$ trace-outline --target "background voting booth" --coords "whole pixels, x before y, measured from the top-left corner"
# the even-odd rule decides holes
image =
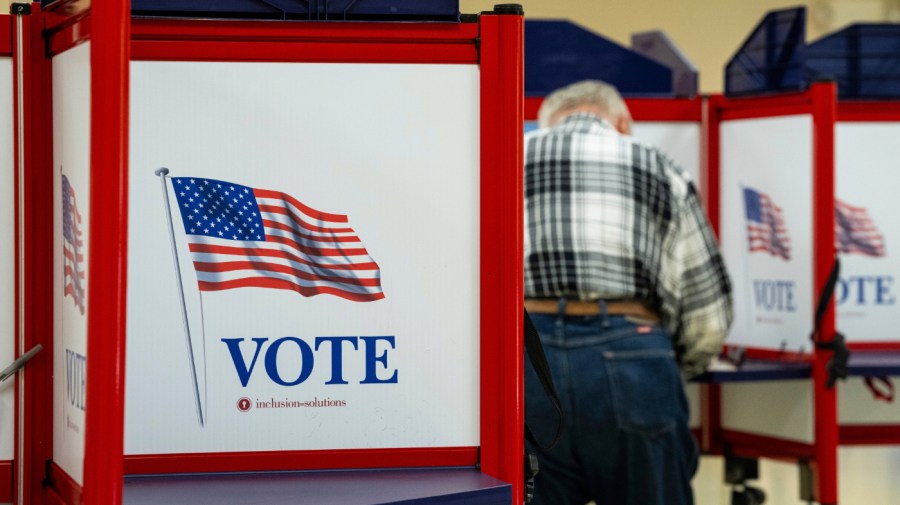
[[[675,160],[692,178],[702,196],[706,187],[703,163],[703,99],[697,94],[697,72],[661,32],[651,32],[632,35],[632,48],[625,48],[599,35],[567,21],[547,20],[526,20],[525,25],[525,110],[526,132],[537,128],[538,111],[545,96],[558,88],[586,79],[599,79],[614,85],[623,96],[633,117],[633,137],[660,148]],[[699,437],[701,396],[704,385],[689,383],[685,389],[689,400],[691,425]]]
[[[897,338],[888,332],[897,316],[888,247],[892,231],[890,192],[874,195],[872,184],[888,187],[895,177],[888,168],[897,157],[891,140],[898,112],[890,94],[898,80],[891,57],[897,26],[853,26],[807,46],[803,43],[805,11],[795,9],[771,13],[752,34],[726,70],[726,95],[703,100],[682,83],[690,82],[690,64],[658,33],[648,37],[666,51],[648,51],[647,33],[636,35],[629,50],[568,22],[526,20],[525,106],[526,130],[533,129],[542,97],[558,87],[592,77],[617,85],[635,118],[634,135],[669,152],[696,179],[711,219],[718,232],[735,289],[735,322],[723,352],[737,367],[727,363],[687,386],[692,426],[705,453],[726,455],[727,483],[738,486],[755,477],[755,457],[770,457],[800,462],[802,498],[835,504],[838,486],[837,445],[900,443],[900,417],[891,403],[873,400],[873,394],[889,397],[894,392],[887,376],[898,375]],[[849,364],[850,379],[837,385],[840,395],[825,386],[831,351],[817,348],[810,337],[815,305],[830,271],[836,245],[843,265],[834,298],[838,310],[826,312],[818,339],[829,340],[836,320],[854,354]],[[827,76],[838,84],[808,84]]]
[[[726,345],[745,349],[749,356],[807,364],[802,375],[809,377],[809,363],[813,362],[813,381],[742,383],[725,382],[721,387],[721,435],[730,452],[743,445],[756,450],[797,451],[817,462],[820,480],[834,483],[836,460],[835,390],[825,388],[825,352],[814,348],[810,339],[814,305],[830,271],[834,256],[833,185],[831,161],[834,96],[834,85],[820,84],[805,93],[786,97],[749,99],[713,99],[710,105],[710,150],[719,154],[710,156],[710,186],[719,188],[719,195],[710,199],[710,213],[719,234],[723,255],[733,282],[735,320]],[[833,313],[826,313],[821,334],[832,335]],[[786,367],[774,365],[771,376],[751,375],[751,379],[776,379]],[[819,501],[834,504],[834,499],[820,493]],[[725,381],[738,378],[722,372]],[[792,444],[766,437],[787,438]],[[738,369],[745,372],[750,363]]]
[[[836,296],[838,329],[845,334],[854,353],[850,368],[852,375],[864,375],[841,385],[838,410],[841,443],[876,444],[900,444],[900,419],[893,384],[883,378],[900,376],[900,338],[895,329],[899,316],[896,256],[894,252],[900,239],[894,201],[890,191],[877,191],[874,187],[896,188],[900,182],[894,166],[899,154],[894,139],[900,132],[900,101],[860,101],[840,100],[837,105],[837,121],[835,129],[835,177],[836,215],[839,238],[837,245],[842,263],[842,273]],[[867,383],[873,381],[876,392],[884,393],[883,401],[872,402]]]
[[[276,2],[220,2],[208,11],[204,2],[133,2],[134,16],[127,2],[55,0],[23,16],[31,26],[30,93],[51,106],[35,111],[46,136],[30,140],[53,153],[51,159],[31,158],[20,217],[50,226],[19,230],[19,244],[53,244],[31,262],[29,275],[50,272],[24,306],[30,325],[44,317],[53,322],[46,360],[53,359],[52,390],[31,390],[32,417],[53,419],[35,432],[23,459],[30,466],[20,496],[38,501],[45,477],[47,503],[221,503],[294,503],[298,496],[320,503],[522,503],[523,497],[521,202],[522,186],[522,11],[518,5],[501,5],[489,13],[459,16],[457,2],[337,2],[285,7]],[[0,419],[0,458],[11,461],[7,423]],[[11,256],[0,250],[0,260],[11,269]]]
[[[839,44],[848,38],[844,32],[804,46],[805,10],[793,9],[769,13],[726,68],[726,93],[732,97],[712,97],[709,107],[710,214],[716,225],[734,286],[736,319],[725,346],[748,359],[734,371],[715,371],[707,377],[714,385],[708,431],[713,448],[734,456],[771,457],[799,461],[801,469],[801,498],[826,503],[838,503],[837,445],[897,444],[900,440],[900,417],[893,405],[875,400],[894,396],[889,376],[900,375],[896,335],[891,334],[897,314],[888,248],[894,235],[890,191],[873,191],[872,187],[890,187],[896,175],[886,168],[896,157],[894,143],[884,136],[896,134],[897,103],[872,101],[870,97],[887,98],[882,83],[890,79],[896,51],[884,50],[897,42],[880,30],[866,38],[865,31],[852,28],[853,44]],[[830,388],[828,366],[835,353],[827,347],[836,328],[845,335],[851,352],[848,380]],[[841,262],[840,276],[817,335],[812,336],[814,309],[837,254]],[[733,484],[756,477],[754,465],[732,457]],[[826,76],[838,83],[813,83]]]

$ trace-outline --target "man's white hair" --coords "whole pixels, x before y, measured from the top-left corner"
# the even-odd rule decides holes
[[[624,116],[630,121],[630,114],[624,101],[615,87],[605,82],[598,80],[584,80],[559,89],[553,92],[544,99],[538,113],[538,122],[540,128],[548,127],[557,114],[582,105],[592,105],[607,113],[613,122]]]

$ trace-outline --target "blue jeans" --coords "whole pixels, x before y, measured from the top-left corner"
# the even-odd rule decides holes
[[[680,505],[694,503],[690,482],[698,465],[698,451],[688,425],[688,407],[671,340],[660,326],[621,316],[567,316],[536,314],[531,316],[539,333],[566,416],[564,433],[558,445],[547,452],[528,444],[528,450],[538,454],[540,469],[535,481],[535,505],[583,505],[593,499],[599,505]],[[533,368],[525,362],[525,404],[526,420],[540,442],[548,443],[554,435],[558,417],[542,388]]]

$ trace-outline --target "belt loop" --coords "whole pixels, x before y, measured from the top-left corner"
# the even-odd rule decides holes
[[[566,313],[566,306],[567,302],[565,297],[560,297],[558,301],[557,326],[561,326],[564,325]]]
[[[610,324],[608,313],[607,305],[604,299],[599,299],[598,302],[600,319],[602,328],[609,328]]]

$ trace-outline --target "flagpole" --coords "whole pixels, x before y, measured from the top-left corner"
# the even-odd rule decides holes
[[[182,318],[189,360],[192,381],[198,419],[200,426],[204,427],[204,421],[201,404],[195,363],[186,306],[182,279],[180,271],[180,267],[176,245],[170,204],[169,200],[166,180],[166,176],[169,172],[168,168],[162,167],[153,172],[160,178],[164,201],[166,209],[166,216],[169,229],[170,240],[173,259],[175,266],[175,274],[178,286],[178,291],[181,308]]]

